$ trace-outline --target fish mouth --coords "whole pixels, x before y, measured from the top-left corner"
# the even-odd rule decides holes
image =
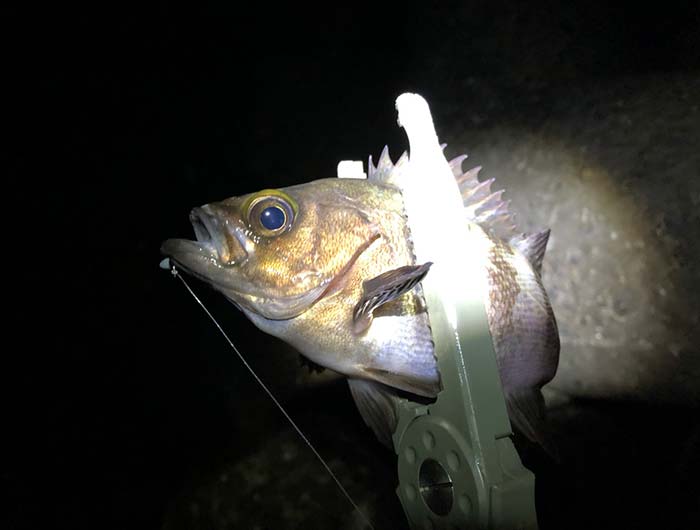
[[[229,253],[222,238],[218,224],[214,218],[202,208],[195,208],[190,212],[189,219],[194,230],[197,243],[201,246],[209,250],[212,255],[215,253],[219,260],[223,262],[222,258]]]
[[[180,239],[167,239],[161,246],[161,253],[169,257],[178,265],[192,275],[207,282],[222,285],[231,284],[224,271],[244,261],[248,255],[245,249],[245,236],[234,230],[227,230],[226,223],[212,211],[208,204],[201,207],[196,207],[190,212],[189,219],[194,231],[196,240]]]
[[[220,263],[229,266],[239,264],[248,257],[246,250],[247,238],[241,232],[239,228],[230,228],[227,223],[214,213],[209,205],[195,208],[190,212],[189,218],[195,233],[197,242],[217,257]]]

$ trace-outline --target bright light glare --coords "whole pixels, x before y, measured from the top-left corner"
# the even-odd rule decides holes
[[[405,130],[409,139],[410,155],[406,178],[401,182],[407,216],[418,264],[432,260],[434,264],[424,281],[427,289],[434,289],[440,296],[450,323],[457,330],[457,302],[468,298],[483,303],[487,292],[486,261],[488,241],[480,228],[467,222],[458,185],[439,143],[428,104],[420,95],[407,93],[401,95],[396,101],[400,124]]]

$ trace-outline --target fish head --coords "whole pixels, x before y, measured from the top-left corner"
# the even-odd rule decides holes
[[[376,226],[365,213],[356,192],[361,183],[335,179],[324,179],[283,189],[268,189],[195,208],[189,214],[197,240],[169,239],[162,244],[161,251],[186,272],[209,283],[242,309],[269,320],[287,320],[300,315],[319,300],[336,292],[356,260],[379,236]]]

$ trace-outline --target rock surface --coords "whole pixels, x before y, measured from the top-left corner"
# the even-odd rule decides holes
[[[552,388],[573,396],[698,403],[700,399],[700,354],[698,350],[700,315],[700,108],[700,78],[688,74],[620,78],[606,83],[589,81],[570,89],[545,91],[537,97],[550,108],[537,126],[524,126],[503,119],[480,116],[477,128],[464,119],[462,131],[453,125],[443,134],[453,154],[463,150],[471,155],[464,165],[483,165],[482,178],[493,177],[506,192],[522,226],[529,231],[549,226],[552,231],[544,265],[544,280],[557,317],[562,345],[560,366]],[[444,123],[455,123],[449,116],[443,116]]]

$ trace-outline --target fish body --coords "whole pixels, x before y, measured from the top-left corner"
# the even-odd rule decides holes
[[[385,149],[376,168],[370,161],[369,179],[324,179],[277,190],[267,190],[195,208],[190,215],[198,241],[166,240],[161,250],[186,271],[207,282],[237,305],[258,328],[287,342],[314,363],[349,377],[351,391],[366,422],[383,442],[388,443],[396,423],[395,400],[401,391],[425,398],[435,398],[441,389],[429,318],[419,281],[430,272],[430,264],[416,263],[401,190],[397,184],[407,160],[405,155],[394,166]],[[476,170],[461,173],[462,156],[450,162],[464,197],[465,214],[483,243],[489,291],[484,301],[509,414],[514,425],[531,439],[543,443],[544,406],[539,388],[553,378],[557,366],[559,346],[556,322],[540,278],[540,268],[549,231],[527,236],[516,232],[500,192],[490,193],[491,181],[478,182]]]

